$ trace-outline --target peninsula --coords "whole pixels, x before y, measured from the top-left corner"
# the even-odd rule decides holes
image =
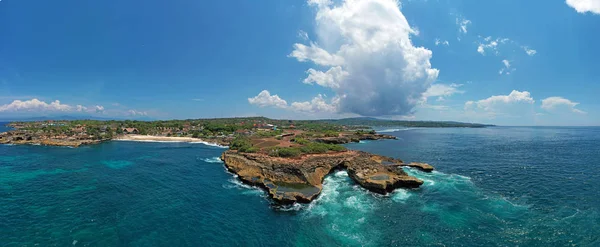
[[[413,188],[422,185],[422,181],[405,173],[401,167],[405,166],[414,167],[430,173],[434,168],[426,163],[404,163],[402,160],[353,150],[347,150],[342,144],[364,140],[396,139],[395,136],[376,133],[371,127],[358,125],[345,125],[327,120],[318,121],[298,120],[276,120],[258,117],[253,118],[202,119],[192,120],[147,121],[102,121],[84,120],[62,121],[14,122],[8,125],[14,129],[0,134],[0,143],[9,144],[23,144],[69,146],[89,145],[112,140],[186,142],[201,142],[230,147],[221,156],[226,168],[244,182],[265,189],[275,202],[282,204],[313,201],[321,192],[323,179],[326,175],[338,169],[345,169],[353,180],[366,189],[376,193],[385,194],[401,187]],[[453,127],[467,127],[471,124],[460,123]],[[434,127],[451,127],[450,123]],[[477,124],[470,127],[485,127]],[[430,128],[432,122],[426,122]]]

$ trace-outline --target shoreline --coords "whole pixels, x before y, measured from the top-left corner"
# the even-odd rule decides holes
[[[163,136],[141,135],[125,135],[121,136],[111,139],[114,141],[124,141],[147,142],[154,142],[177,143],[196,143],[223,148],[228,148],[228,146],[220,144],[216,142],[207,141],[203,139],[190,137],[171,137]]]

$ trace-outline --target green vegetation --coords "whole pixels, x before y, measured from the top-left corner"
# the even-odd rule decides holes
[[[374,130],[358,130],[354,133],[357,135],[372,134],[376,134],[376,131]]]
[[[304,153],[316,154],[319,153],[325,153],[329,151],[335,151],[337,152],[346,150],[347,149],[343,146],[335,144],[328,144],[316,142],[309,142],[309,143],[301,147],[300,148],[303,154]]]
[[[303,144],[306,141],[305,145],[294,147],[273,147],[269,149],[268,154],[274,157],[297,157],[303,154],[319,154],[326,153],[330,151],[339,152],[348,150],[343,146],[335,144],[329,144],[314,142],[310,142],[305,140],[306,139],[301,139]]]
[[[296,157],[301,155],[302,151],[297,147],[275,147],[271,148],[269,152],[268,151],[269,156],[276,157]]]
[[[292,141],[296,143],[301,145],[305,145],[309,143],[309,141],[308,140],[301,137],[297,137],[292,140]]]
[[[230,142],[229,148],[233,150],[237,150],[241,152],[245,152],[249,149],[253,147],[251,142],[249,138],[239,136]]]
[[[247,118],[232,118],[143,121],[124,120],[120,121],[114,120],[105,121],[91,120],[76,120],[70,121],[64,120],[29,122],[15,122],[10,124],[19,135],[27,135],[41,139],[99,140],[109,140],[118,136],[128,134],[134,134],[164,136],[191,137],[224,142],[231,142],[231,148],[243,152],[267,152],[267,149],[275,146],[279,147],[269,151],[271,155],[283,157],[291,157],[305,153],[324,153],[330,151],[342,151],[346,149],[342,146],[311,142],[316,138],[337,137],[352,133],[359,135],[376,134],[370,126],[442,127],[485,127],[489,125],[451,122],[404,121],[382,120],[371,118],[353,118],[333,120],[283,120],[269,119],[262,117],[249,117]],[[256,146],[252,145],[252,141],[256,141]],[[295,137],[287,137],[291,134]]]

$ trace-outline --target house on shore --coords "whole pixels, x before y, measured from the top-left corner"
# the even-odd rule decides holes
[[[122,129],[124,134],[139,134],[139,132],[137,128],[124,128]]]

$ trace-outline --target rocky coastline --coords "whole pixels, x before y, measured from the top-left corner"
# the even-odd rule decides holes
[[[371,133],[357,134],[353,133],[351,134],[343,134],[339,136],[335,137],[328,137],[310,138],[311,141],[319,142],[329,144],[339,144],[356,143],[362,140],[372,140],[393,139],[397,139],[397,137],[391,135],[381,134],[369,134]]]
[[[210,136],[206,139],[188,135],[181,136],[139,135],[136,128],[126,128],[122,129],[125,134],[112,132],[108,126],[97,133],[94,128],[77,125],[69,127],[62,123],[37,123],[37,125],[14,125],[15,130],[0,133],[0,144],[17,144],[78,147],[82,145],[90,145],[112,140],[133,141],[206,143],[204,144],[232,148],[222,153],[221,158],[227,170],[235,174],[243,182],[264,189],[277,204],[307,203],[317,198],[321,193],[325,176],[337,170],[346,170],[350,178],[364,188],[375,193],[386,194],[398,188],[415,188],[424,184],[420,179],[410,176],[401,168],[405,166],[416,168],[429,173],[435,168],[425,163],[405,163],[401,160],[360,151],[350,150],[338,145],[367,140],[398,139],[395,136],[361,131],[352,132],[348,131],[338,132],[325,131],[308,133],[303,131],[293,130],[278,135],[273,129],[254,132],[246,131],[238,131],[237,135],[228,135]]]
[[[94,139],[80,138],[82,139],[72,138],[56,137],[52,138],[42,137],[18,131],[12,131],[0,133],[0,144],[28,145],[60,146],[73,147],[78,147],[84,145],[98,144],[108,139],[104,139],[98,140]]]
[[[16,130],[18,131],[12,131],[0,133],[0,144],[27,145],[59,146],[73,147],[77,147],[85,145],[89,145],[98,144],[105,141],[117,140],[122,141],[136,141],[177,142],[204,143],[208,145],[212,145],[226,147],[229,143],[226,138],[217,138],[205,140],[204,139],[187,137],[169,137],[161,136],[139,135],[122,135],[111,138],[96,139],[83,137],[79,138],[60,136],[52,137],[40,136]]]
[[[397,188],[416,188],[423,184],[422,181],[405,173],[400,167],[405,166],[416,167],[425,171],[431,171],[434,167],[422,165],[406,164],[398,159],[372,154],[360,151],[353,151],[335,152],[323,154],[311,154],[296,158],[288,158],[272,157],[262,154],[238,152],[234,150],[228,150],[223,153],[221,157],[227,169],[238,176],[242,182],[262,188],[267,191],[269,195],[277,204],[291,204],[296,202],[307,203],[315,199],[321,193],[323,180],[326,175],[338,169],[344,169],[348,171],[349,176],[361,186],[370,191],[381,194],[386,194]]]

